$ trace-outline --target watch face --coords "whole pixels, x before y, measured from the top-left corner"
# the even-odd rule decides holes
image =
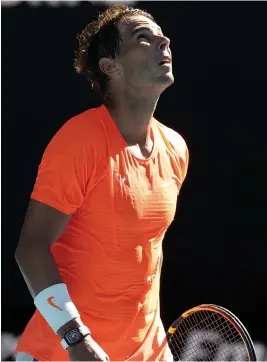
[[[66,333],[65,338],[66,342],[71,345],[76,343],[81,340],[82,336],[82,335],[79,331],[78,329],[74,329]]]

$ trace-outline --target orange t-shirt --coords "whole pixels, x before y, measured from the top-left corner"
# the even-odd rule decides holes
[[[188,163],[188,150],[185,142],[179,134],[155,120],[152,121],[151,135],[154,141],[154,146],[150,158],[142,159],[135,156],[121,135],[106,107],[103,106],[88,110],[70,120],[58,131],[49,144],[43,156],[34,188],[31,197],[65,213],[73,215],[67,228],[51,248],[55,260],[63,280],[67,284],[70,295],[81,315],[83,321],[91,330],[92,336],[109,356],[111,360],[161,360],[166,351],[164,338],[165,333],[160,317],[159,300],[160,275],[162,259],[162,240],[175,215],[177,197],[187,171]],[[60,340],[37,310],[21,336],[17,350],[31,354],[36,360],[68,360],[68,355],[60,344]]]

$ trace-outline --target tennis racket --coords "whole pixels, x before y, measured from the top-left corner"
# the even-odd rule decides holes
[[[166,338],[173,356],[174,361],[256,361],[256,356],[252,340],[244,326],[234,314],[222,307],[210,304],[204,304],[191,309],[181,315],[171,326],[168,330]]]

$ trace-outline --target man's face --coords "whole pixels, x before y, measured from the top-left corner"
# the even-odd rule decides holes
[[[142,15],[138,15],[119,22],[118,27],[122,40],[119,56],[115,59],[120,71],[120,76],[126,85],[156,87],[163,90],[172,84],[174,80],[172,72],[172,68],[171,53],[169,45],[169,39],[164,36],[160,27],[151,20]]]

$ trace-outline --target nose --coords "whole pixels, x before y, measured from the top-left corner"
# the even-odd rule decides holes
[[[170,43],[170,39],[164,36],[162,36],[159,42],[159,48],[160,50],[164,50],[169,47]]]

